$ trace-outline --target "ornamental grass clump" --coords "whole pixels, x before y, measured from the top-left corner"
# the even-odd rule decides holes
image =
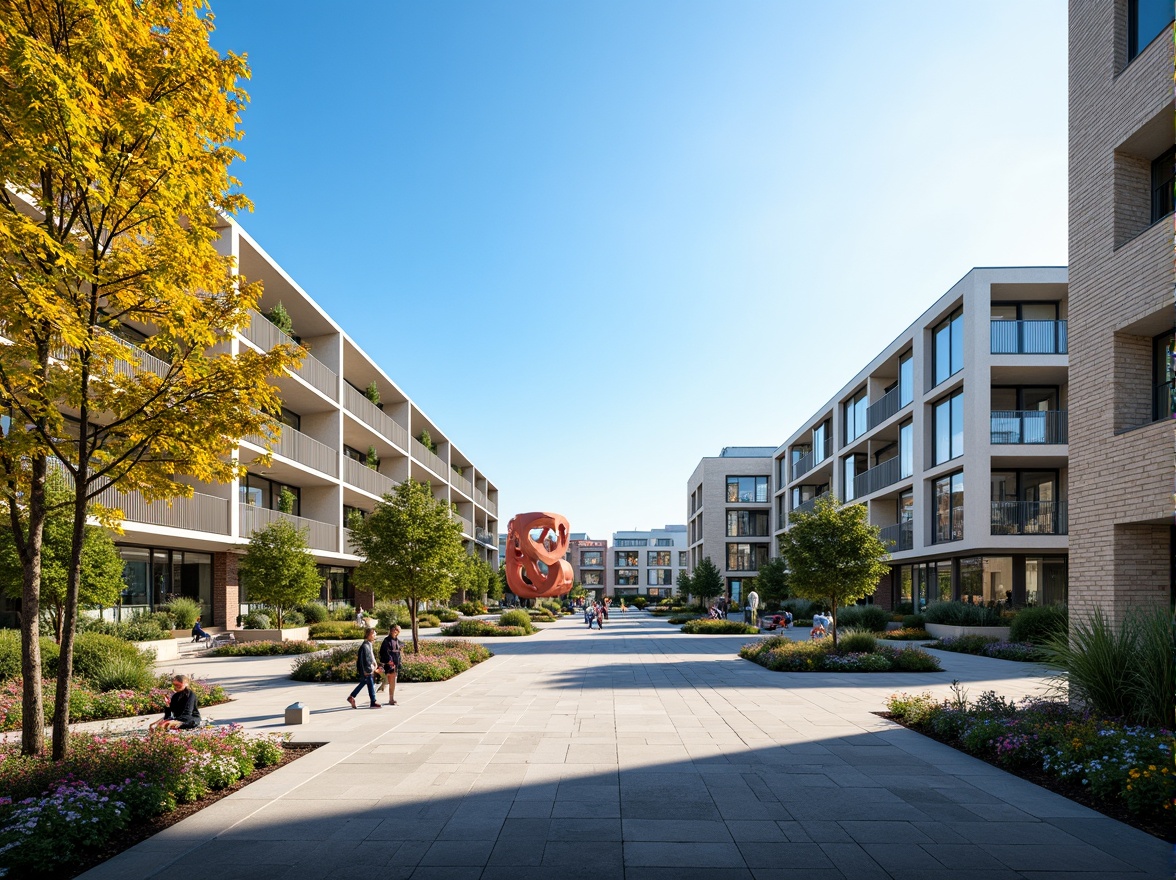
[[[687,621],[681,628],[682,633],[695,634],[736,634],[740,635],[755,634],[760,631],[755,627],[735,620],[709,619],[704,618]]]
[[[532,618],[528,611],[523,609],[514,609],[502,613],[499,618],[498,622],[498,626],[509,627],[518,627],[523,629],[528,632],[533,631]]]
[[[295,640],[283,641],[262,640],[258,641],[239,642],[223,645],[212,650],[206,656],[219,657],[293,655],[311,653],[320,650],[320,646],[313,640]]]
[[[932,602],[923,612],[926,623],[961,626],[1002,626],[1004,622],[998,609],[959,601]]]
[[[937,659],[916,647],[899,648],[880,644],[871,634],[853,633],[849,651],[845,645],[845,635],[837,646],[829,639],[794,641],[783,635],[771,636],[743,646],[740,651],[740,656],[774,671],[791,672],[937,672],[941,670]],[[872,649],[867,650],[867,641],[861,636],[868,636],[873,643]]]
[[[882,637],[889,640],[910,641],[929,641],[934,638],[924,629],[920,627],[909,628],[904,627],[897,630],[889,630],[882,634]]]

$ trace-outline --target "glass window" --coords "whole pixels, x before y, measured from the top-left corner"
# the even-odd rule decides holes
[[[1028,606],[1063,604],[1068,600],[1067,566],[1065,557],[1028,558],[1025,562],[1026,602]]]
[[[745,511],[733,510],[727,512],[727,529],[726,533],[728,537],[767,537],[769,533],[769,511]]]
[[[656,569],[647,569],[647,584],[650,586],[660,586],[672,584],[672,570],[667,568],[660,568]]]
[[[868,396],[866,390],[862,389],[844,404],[844,410],[846,443],[850,442],[863,435],[867,429]]]
[[[913,421],[909,420],[900,425],[899,434],[900,478],[912,477],[914,460],[913,449]]]
[[[769,478],[765,476],[727,476],[727,503],[765,503],[769,502],[768,491]]]
[[[963,392],[958,392],[934,405],[934,430],[935,434],[934,455],[934,463],[939,464],[958,457],[963,454]]]
[[[1156,338],[1154,342],[1153,365],[1154,380],[1153,397],[1153,420],[1170,419],[1173,414],[1174,344],[1176,333],[1170,331]]]
[[[687,565],[687,551],[678,551],[678,566],[681,568],[685,568]]]
[[[1156,222],[1173,212],[1173,205],[1174,165],[1176,165],[1176,146],[1168,150],[1158,158],[1153,161],[1151,167],[1151,222]]]
[[[910,352],[900,358],[899,365],[899,403],[900,407],[910,404],[913,400],[913,358]]]
[[[617,569],[615,573],[615,585],[620,586],[639,586],[639,572],[635,569]]]
[[[124,562],[123,577],[125,587],[122,592],[121,602],[124,610],[134,610],[135,606],[145,609],[148,605],[148,598],[150,578],[151,552],[148,548],[126,547],[117,548]]]
[[[648,546],[648,539],[640,538],[620,538],[615,540],[615,546],[622,547],[643,547]]]
[[[935,568],[936,597],[937,601],[951,601],[953,592],[952,587],[952,565],[950,560],[943,560],[934,564]]]
[[[635,566],[639,565],[639,551],[616,551],[614,564],[618,567],[627,566]]]
[[[830,453],[830,429],[828,420],[813,428],[813,438],[814,464],[823,461]]]
[[[581,551],[580,556],[580,566],[603,566],[603,551],[594,550],[592,551]]]
[[[277,420],[283,425],[290,427],[296,430],[300,430],[300,415],[285,407],[281,407]]]
[[[913,587],[912,568],[909,564],[899,567],[899,602],[913,602]]]
[[[587,586],[598,586],[603,585],[603,572],[595,570],[581,571],[581,584]]]
[[[672,538],[657,538],[655,541],[654,546],[663,547],[672,547],[674,542]]]
[[[647,566],[671,566],[671,551],[647,551]]]
[[[727,543],[728,554],[727,569],[737,571],[755,571],[768,561],[769,549],[768,544],[734,543]]]
[[[958,372],[963,368],[963,316],[962,309],[958,309],[947,319],[935,327],[933,335],[934,386],[939,384]]]
[[[1128,61],[1133,60],[1173,21],[1173,3],[1168,0],[1128,0]]]
[[[848,502],[855,498],[855,478],[857,474],[857,462],[858,456],[854,455],[850,455],[843,460],[843,467],[844,475],[843,488],[844,500]]]
[[[936,479],[933,486],[933,502],[932,506],[934,521],[933,535],[936,543],[963,539],[963,471]]]

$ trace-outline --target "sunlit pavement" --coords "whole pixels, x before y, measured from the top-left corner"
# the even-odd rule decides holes
[[[807,878],[1170,878],[1169,845],[880,718],[885,696],[899,690],[947,694],[954,678],[974,697],[988,688],[1014,698],[1044,691],[1045,671],[1032,665],[941,653],[945,672],[933,674],[779,674],[738,659],[737,648],[750,637],[689,636],[643,613],[613,614],[603,631],[588,630],[579,617],[563,619],[532,638],[486,640],[497,656],[448,682],[398,686],[396,708],[350,710],[345,701],[350,685],[301,685],[286,678],[291,658],[189,659],[163,666],[219,680],[238,699],[208,714],[259,731],[292,731],[295,739],[327,744],[87,873],[87,879],[174,876],[323,879],[363,872],[383,878]],[[287,729],[281,712],[296,699],[311,708],[310,724]]]

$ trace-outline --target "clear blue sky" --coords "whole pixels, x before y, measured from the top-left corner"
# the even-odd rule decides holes
[[[592,536],[685,521],[686,481],[699,459],[730,445],[777,445],[959,277],[976,265],[1058,265],[1066,263],[1066,4],[1060,0],[1011,0],[830,3],[650,0],[311,3],[300,0],[214,0],[216,47],[247,53],[253,70],[240,176],[257,209],[240,219],[248,230],[501,488],[501,529],[514,511],[555,510]]]

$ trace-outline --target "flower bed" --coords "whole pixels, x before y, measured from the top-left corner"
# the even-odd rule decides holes
[[[430,640],[420,642],[420,653],[413,655],[408,647],[404,650],[397,680],[402,683],[446,680],[491,657],[492,653],[480,644],[457,640]],[[298,658],[292,667],[291,678],[298,681],[315,682],[353,682],[357,680],[356,657],[358,645],[337,646],[329,651]]]
[[[0,798],[0,865],[12,877],[70,877],[118,849],[136,841],[125,836],[142,824],[176,809],[177,805],[196,802],[284,759],[280,740],[272,736],[248,739],[237,725],[181,733],[158,731],[151,734],[114,738],[72,733],[68,757],[60,763],[20,755],[18,744],[0,746],[0,788],[7,796]]]
[[[447,636],[480,637],[512,637],[532,635],[536,631],[533,627],[529,631],[521,626],[504,626],[489,622],[472,619],[466,619],[441,628],[441,634]]]
[[[871,650],[867,641],[856,639],[852,645],[836,649],[831,638],[809,641],[794,641],[785,636],[771,636],[743,646],[740,656],[774,671],[793,672],[937,672],[941,670],[938,659],[915,647],[899,648],[874,643]]]
[[[736,634],[743,635],[759,633],[758,628],[735,620],[711,619],[697,619],[688,621],[681,628],[682,632],[692,634]]]
[[[152,687],[103,691],[96,690],[83,679],[73,678],[70,694],[70,723],[104,720],[141,715],[162,714],[164,706],[164,697],[174,693],[170,676],[160,676]],[[22,717],[22,680],[14,679],[0,685],[0,731],[20,730]],[[194,679],[189,682],[201,708],[227,702],[229,698],[223,687]],[[51,724],[56,688],[56,679],[44,679],[42,685],[46,724]]]
[[[1176,784],[1173,762],[1174,735],[1168,729],[1130,725],[1071,707],[1064,703],[1028,699],[1015,705],[989,691],[972,701],[959,688],[953,701],[937,701],[929,694],[895,694],[886,703],[892,717],[911,728],[1073,798],[1171,842],[1176,842],[1176,825],[1172,823]]]
[[[904,628],[889,630],[881,634],[881,638],[904,641],[929,641],[933,638],[927,631],[921,628]]]
[[[956,637],[942,638],[925,646],[935,649],[1005,660],[1025,662],[1041,661],[1041,653],[1033,644],[1009,642],[992,636],[974,635],[962,635]]]
[[[261,641],[241,642],[223,645],[212,650],[206,656],[216,657],[241,656],[293,655],[310,653],[320,650],[320,646],[313,640],[293,640],[291,641]]]

